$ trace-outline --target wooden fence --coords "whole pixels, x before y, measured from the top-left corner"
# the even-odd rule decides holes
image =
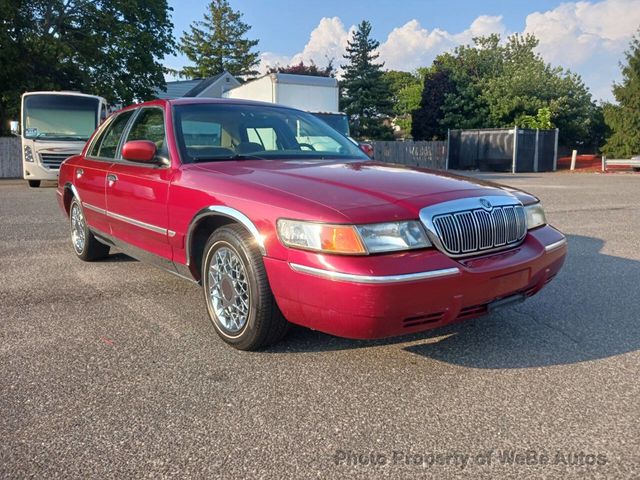
[[[385,162],[436,169],[446,169],[447,153],[447,141],[374,141],[372,144],[374,148],[374,159],[377,161]]]

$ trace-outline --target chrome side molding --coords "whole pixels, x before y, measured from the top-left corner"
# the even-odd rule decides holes
[[[354,274],[332,271],[293,263],[289,263],[290,268],[296,272],[305,273],[331,280],[355,283],[378,284],[398,283],[415,281],[442,277],[447,276],[456,275],[460,273],[460,269],[456,267],[406,274],[377,276]]]
[[[168,235],[170,231],[165,228],[160,227],[135,219],[106,210],[93,205],[86,202],[82,202],[82,206],[87,209],[124,222],[150,231],[164,235]],[[175,235],[175,232],[172,233]]]

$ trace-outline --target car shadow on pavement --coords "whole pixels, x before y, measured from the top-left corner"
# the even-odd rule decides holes
[[[585,236],[568,236],[569,252],[565,266],[558,276],[537,295],[523,303],[478,319],[413,335],[377,341],[356,341],[337,338],[297,327],[286,340],[266,351],[276,352],[325,351],[396,345],[413,354],[448,363],[467,367],[489,369],[522,368],[569,364],[611,357],[640,349],[640,261],[600,253],[605,241]]]
[[[116,252],[118,253],[113,253],[108,255],[101,260],[101,262],[106,263],[114,262],[112,263],[138,262],[138,260],[121,252]]]

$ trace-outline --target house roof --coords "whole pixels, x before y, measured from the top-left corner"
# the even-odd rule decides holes
[[[195,97],[222,77],[227,72],[223,72],[208,78],[166,82],[166,92],[160,89],[156,89],[155,94],[158,99],[172,99],[184,97]]]

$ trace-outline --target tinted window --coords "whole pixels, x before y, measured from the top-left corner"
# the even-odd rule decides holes
[[[165,142],[164,115],[160,108],[143,108],[140,113],[134,121],[127,138],[127,141],[142,140],[147,140],[155,143],[158,151],[160,151],[164,148]]]
[[[119,145],[120,139],[129,120],[134,111],[130,110],[119,114],[110,124],[107,128],[103,136],[96,145],[99,143],[96,156],[103,158],[107,158],[114,159]]]
[[[248,156],[253,158],[278,159],[368,159],[356,145],[321,120],[307,113],[287,108],[252,105],[212,103],[208,104],[191,104],[174,106],[174,124],[183,162],[215,161],[239,159]]]

